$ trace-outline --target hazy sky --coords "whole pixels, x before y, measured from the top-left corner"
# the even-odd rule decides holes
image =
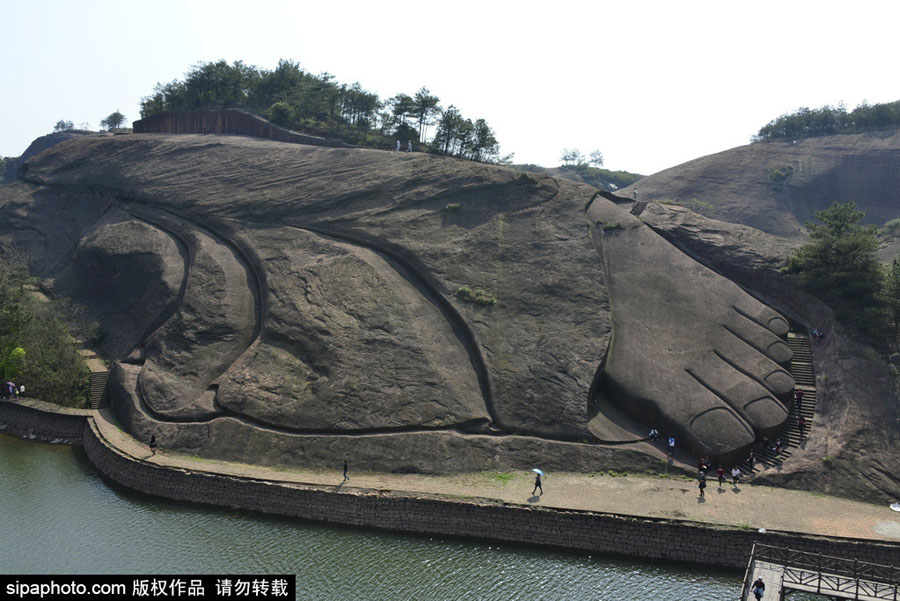
[[[330,72],[342,83],[359,83],[384,98],[427,86],[445,105],[455,104],[468,119],[485,118],[495,131],[503,154],[515,152],[515,161],[557,166],[563,147],[603,151],[607,167],[649,174],[691,159],[748,143],[750,136],[774,117],[802,106],[887,102],[900,99],[900,78],[896,77],[900,5],[887,0],[846,2],[776,0],[772,2],[593,0],[407,2],[268,0],[250,2],[182,0],[0,0],[0,156],[18,156],[35,137],[48,133],[60,118],[97,129],[102,118],[118,108],[130,121],[139,118],[139,102],[157,83],[180,79],[195,63],[226,58],[273,70],[280,58],[296,60],[307,72]]]

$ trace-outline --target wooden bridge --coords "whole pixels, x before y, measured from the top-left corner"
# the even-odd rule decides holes
[[[741,601],[756,601],[750,589],[757,578],[761,578],[765,584],[764,600],[783,600],[789,591],[807,591],[835,599],[851,599],[867,601],[900,601],[900,568],[805,552],[755,543],[744,578]]]

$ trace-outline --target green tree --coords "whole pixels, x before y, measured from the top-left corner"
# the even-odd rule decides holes
[[[580,150],[572,148],[565,148],[562,152],[560,159],[564,162],[564,165],[579,165],[584,163],[584,157]]]
[[[458,131],[464,121],[461,114],[455,106],[451,105],[442,112],[437,124],[437,130],[434,138],[432,142],[442,153],[449,154],[453,149]]]
[[[424,142],[427,131],[427,126],[432,117],[440,113],[439,98],[430,94],[430,91],[423,86],[415,95],[413,99],[414,107],[413,112],[418,124],[418,141]]]
[[[588,164],[592,165],[597,168],[602,167],[604,163],[604,160],[602,152],[598,150],[594,150],[589,154]]]
[[[108,116],[100,122],[101,128],[109,130],[117,129],[122,126],[126,119],[125,115],[117,110]]]
[[[884,280],[883,270],[875,255],[878,247],[877,228],[872,225],[866,226],[859,224],[865,213],[856,209],[854,202],[836,203],[824,211],[816,211],[816,217],[822,224],[807,223],[811,242],[801,247],[789,258],[786,270],[796,275],[803,286],[821,298],[835,309],[839,318],[853,323],[868,333],[882,333],[885,323],[885,318],[882,292]]]
[[[391,107],[392,113],[399,125],[405,125],[407,118],[413,115],[415,110],[415,104],[413,98],[405,94],[397,94],[387,102]]]
[[[14,380],[18,378],[24,369],[26,364],[25,362],[26,354],[25,350],[21,347],[15,347],[6,359],[4,367],[4,378],[7,380]]]
[[[477,119],[474,125],[473,158],[474,160],[482,162],[496,162],[499,154],[499,145],[492,130],[484,119]]]
[[[59,120],[55,125],[53,131],[58,132],[72,130],[74,127],[73,121]]]

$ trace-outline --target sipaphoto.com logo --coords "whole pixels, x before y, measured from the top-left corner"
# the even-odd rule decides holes
[[[47,582],[22,582],[18,581],[6,583],[6,594],[20,599],[36,598],[43,599],[49,599],[73,596],[118,596],[127,594],[127,585],[120,583],[97,582],[89,583],[79,582],[74,579],[68,581],[58,582],[54,579]]]

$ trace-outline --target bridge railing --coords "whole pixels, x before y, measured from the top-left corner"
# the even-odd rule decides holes
[[[841,596],[862,597],[898,601],[898,589],[900,589],[900,568],[855,560],[760,544],[754,544],[751,561],[763,561],[784,566],[784,585],[790,588],[792,584],[807,590],[815,588],[816,592],[827,591],[841,593]]]

